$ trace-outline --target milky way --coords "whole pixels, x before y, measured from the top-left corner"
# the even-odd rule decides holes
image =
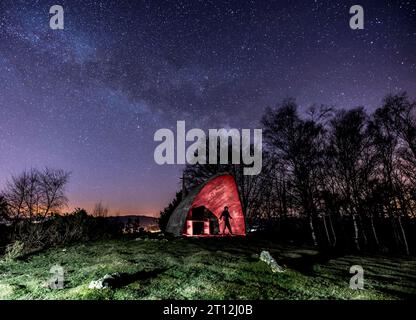
[[[240,1],[58,1],[65,11],[65,30],[50,30],[49,23],[51,1],[17,1],[1,0],[0,5],[0,189],[10,176],[28,168],[49,166],[72,171],[68,192],[71,208],[79,206],[90,208],[99,199],[108,205],[113,213],[136,213],[155,214],[166,205],[179,187],[180,166],[158,166],[153,159],[154,148],[153,133],[160,128],[175,128],[177,120],[185,120],[188,127],[211,128],[257,128],[264,109],[287,97],[295,97],[302,109],[316,103],[346,108],[365,106],[369,112],[379,105],[386,94],[407,91],[411,97],[416,98],[416,4],[411,1]],[[364,30],[351,30],[349,26],[349,7],[355,4],[363,5],[366,24]]]

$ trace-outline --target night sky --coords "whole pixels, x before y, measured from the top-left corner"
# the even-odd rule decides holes
[[[416,1],[351,1],[341,0],[315,1],[301,0],[279,1],[155,1],[19,1],[0,0],[0,189],[11,176],[31,167],[62,168],[72,172],[68,193],[71,207],[83,207],[90,209],[97,200],[108,205],[113,214],[157,214],[171,199],[180,186],[180,166],[159,166],[154,162],[153,153],[158,143],[153,141],[154,132],[161,128],[176,128],[176,121],[185,120],[188,128],[257,128],[264,109],[288,97],[294,97],[303,109],[315,103],[347,108],[364,105],[371,112],[386,94],[407,91],[411,97],[416,98]],[[351,30],[349,26],[349,7],[355,4],[363,5],[365,14],[365,30]],[[65,30],[49,29],[49,7],[55,4],[63,5],[65,12]]]

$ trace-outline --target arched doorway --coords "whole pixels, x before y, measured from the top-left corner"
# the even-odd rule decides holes
[[[219,225],[218,218],[208,209],[204,206],[200,206],[191,208],[187,217],[186,226],[186,235],[198,236],[219,235]]]

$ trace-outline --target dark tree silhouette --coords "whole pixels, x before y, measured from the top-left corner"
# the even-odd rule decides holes
[[[8,204],[10,217],[12,220],[17,221],[22,218],[33,220],[42,220],[51,214],[59,212],[67,203],[67,199],[65,195],[65,188],[69,178],[69,173],[59,169],[54,169],[46,168],[41,171],[36,169],[32,169],[24,172],[17,176],[13,176],[11,180],[7,183],[5,191],[3,193],[5,199]]]
[[[8,220],[9,217],[8,212],[8,206],[6,200],[4,196],[0,194],[0,223],[4,222],[4,221]]]
[[[94,205],[93,212],[93,216],[98,217],[107,217],[109,214],[109,210],[108,206],[106,206],[100,201]]]
[[[360,233],[365,240],[366,238],[365,232],[360,226],[365,209],[364,206],[364,198],[366,195],[365,186],[370,178],[372,157],[368,155],[369,147],[369,141],[366,129],[366,114],[362,108],[358,108],[347,111],[339,111],[336,116],[331,122],[329,153],[331,164],[328,168],[330,173],[333,178],[332,182],[335,189],[339,196],[338,200],[342,202],[340,209],[352,218],[354,233],[354,240],[357,250],[360,250]]]
[[[182,191],[180,191],[176,193],[175,197],[171,202],[164,210],[160,212],[159,225],[161,231],[164,232],[168,223],[169,219],[173,212],[182,200]]]
[[[318,244],[314,223],[318,213],[318,209],[316,204],[317,196],[319,190],[317,184],[319,171],[318,169],[321,164],[322,159],[321,157],[322,153],[320,140],[324,132],[323,126],[311,120],[304,120],[300,118],[297,112],[297,106],[294,100],[286,100],[276,109],[267,109],[262,121],[264,128],[264,134],[265,140],[269,147],[271,152],[282,161],[286,171],[286,177],[290,182],[293,188],[293,193],[294,199],[301,212],[308,220],[311,234],[314,245]]]
[[[387,96],[384,101],[383,106],[376,110],[370,124],[370,128],[377,159],[378,159],[378,179],[383,188],[383,204],[382,208],[384,214],[390,218],[396,244],[401,244],[408,255],[410,253],[406,232],[403,223],[403,219],[407,220],[411,216],[414,209],[414,197],[415,183],[413,174],[415,171],[413,146],[416,129],[415,122],[415,102],[410,102],[406,94]]]

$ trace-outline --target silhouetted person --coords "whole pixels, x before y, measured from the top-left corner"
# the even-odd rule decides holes
[[[232,218],[228,210],[228,206],[225,206],[223,211],[220,217],[220,221],[222,218],[224,221],[224,225],[223,234],[225,234],[225,231],[227,227],[228,229],[230,234],[232,235],[232,231],[230,223],[230,219],[232,219]]]

